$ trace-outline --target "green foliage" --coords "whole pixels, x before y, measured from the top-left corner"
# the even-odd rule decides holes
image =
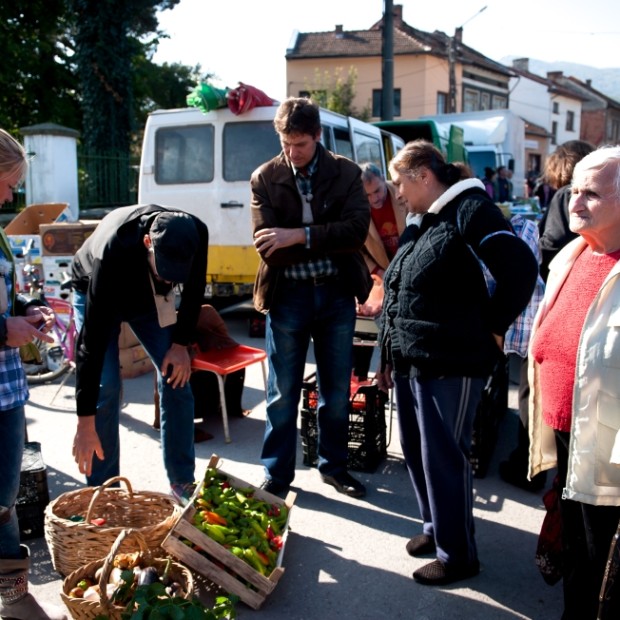
[[[190,67],[178,64],[160,66],[151,61],[159,40],[166,35],[158,30],[157,12],[175,7],[179,0],[14,0],[0,4],[0,46],[4,53],[0,73],[0,126],[17,136],[21,127],[50,122],[76,129],[81,133],[83,144],[90,149],[128,153],[131,146],[138,143],[148,112],[157,107],[183,107],[188,93],[198,80],[200,67]]]
[[[127,609],[122,615],[125,620],[163,620],[167,619],[176,620],[234,620],[236,616],[235,605],[239,597],[216,597],[214,606],[210,609],[206,608],[196,596],[190,600],[180,597],[173,597],[167,596],[163,583],[157,582],[146,586],[139,586],[136,590],[133,598],[129,603]]]
[[[74,128],[80,128],[81,118],[75,78],[73,71],[71,42],[67,36],[68,27],[65,0],[13,0],[0,3],[0,48],[4,52],[0,72],[0,126],[15,134],[20,127],[47,122],[53,122]]]
[[[357,71],[354,66],[350,66],[347,75],[343,77],[343,68],[336,68],[332,76],[329,71],[320,72],[319,68],[315,70],[314,81],[312,85],[305,84],[312,99],[322,107],[341,114],[354,117],[367,122],[371,116],[369,105],[359,112],[353,104],[356,92],[355,87],[357,79]]]

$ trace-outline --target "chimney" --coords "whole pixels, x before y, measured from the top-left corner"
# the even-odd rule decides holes
[[[342,38],[344,37],[343,30],[343,26],[341,25],[336,25],[335,30],[336,39],[337,38]]]
[[[454,37],[457,43],[462,43],[463,28],[462,26],[460,27],[455,28],[455,32]]]
[[[592,80],[587,78],[585,82],[588,88],[592,88]]]
[[[547,78],[553,81],[559,81],[563,76],[563,71],[549,71],[551,72],[547,72]]]
[[[524,72],[529,73],[529,58],[519,58],[517,59],[513,59],[512,64],[514,69]]]
[[[400,4],[393,6],[393,18],[395,25],[402,25],[402,20],[403,6]]]

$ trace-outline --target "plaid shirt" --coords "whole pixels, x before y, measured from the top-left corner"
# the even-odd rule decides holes
[[[327,257],[324,258],[291,265],[286,268],[284,273],[285,277],[297,280],[303,280],[319,276],[328,276],[337,275],[337,270],[332,261]],[[304,207],[308,206],[308,213],[304,212],[303,223],[308,224],[312,223],[312,214],[310,208],[310,202],[312,199],[312,179],[317,169],[318,157],[315,153],[315,156],[307,168],[305,175],[298,169],[292,166],[298,188],[303,201]]]
[[[509,328],[505,336],[504,353],[514,353],[523,358],[527,357],[528,348],[533,322],[539,305],[543,298],[545,285],[539,274],[532,297],[528,305]],[[541,258],[539,246],[539,233],[537,223],[520,215],[514,215],[510,220],[517,236],[527,243],[540,264]]]
[[[0,411],[11,409],[25,404],[29,396],[28,387],[18,347],[0,346]],[[2,315],[5,319],[11,316],[11,309],[14,265],[11,259],[0,248],[0,277],[4,278],[6,283],[9,302],[9,309]]]

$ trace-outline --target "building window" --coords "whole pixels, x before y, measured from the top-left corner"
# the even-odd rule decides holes
[[[492,100],[492,109],[508,109],[508,101],[507,97],[498,95],[493,95]]]
[[[442,92],[437,92],[436,113],[439,114],[443,114],[448,112],[448,93]]]
[[[575,130],[574,125],[575,115],[573,111],[567,111],[566,118],[566,131],[573,131]]]
[[[612,119],[611,124],[609,140],[610,143],[617,144],[620,140],[620,121],[616,119]]]
[[[491,94],[487,92],[482,92],[480,96],[480,109],[483,110],[487,110],[491,109]]]
[[[466,112],[476,111],[480,109],[479,104],[479,91],[468,88],[465,88],[463,95],[463,111]]]
[[[552,123],[551,132],[551,144],[553,145],[557,145],[557,133],[558,125],[557,121],[553,121]]]
[[[553,102],[552,108],[552,112],[555,114],[559,114],[559,103],[557,102]]]
[[[382,89],[373,89],[372,94],[372,116],[375,117],[382,118]],[[394,89],[393,96],[393,115],[396,117],[401,115],[401,89]]]

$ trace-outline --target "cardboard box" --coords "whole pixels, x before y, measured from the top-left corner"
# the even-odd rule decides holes
[[[130,327],[128,323],[121,323],[121,328],[119,338],[119,348],[122,349],[129,348],[140,344],[138,339]]]
[[[235,488],[253,488],[255,498],[280,506],[285,504],[289,511],[286,526],[282,532],[283,545],[278,554],[277,566],[270,575],[264,576],[244,561],[237,557],[224,546],[216,542],[191,523],[195,510],[192,500],[181,514],[162,544],[162,548],[177,558],[184,564],[219,586],[229,593],[236,594],[245,603],[254,609],[259,609],[284,573],[282,562],[289,526],[290,514],[297,494],[290,491],[285,500],[256,487],[225,472],[218,467],[219,459],[218,455],[212,455],[208,467],[217,468],[219,472],[226,475],[231,486]],[[201,488],[197,488],[193,498],[197,497]],[[192,546],[185,545],[184,540],[190,541]]]
[[[121,378],[132,378],[140,376],[148,372],[153,370],[153,365],[151,360],[142,346],[141,344],[119,350],[119,357],[121,369]]]
[[[39,232],[41,239],[42,255],[74,255],[84,242],[97,227],[98,222],[91,222],[81,221],[79,222],[57,222],[50,224],[43,224],[39,226]]]
[[[5,234],[18,236],[27,235],[38,235],[40,225],[58,222],[68,221],[70,211],[68,203],[49,203],[45,204],[32,204],[27,207],[17,215],[5,228]]]
[[[41,239],[38,228],[43,224],[67,221],[70,213],[68,203],[48,203],[46,204],[32,204],[16,215],[4,229],[14,256],[20,259],[27,253],[27,262],[41,264],[42,248]],[[20,278],[21,268],[18,274],[18,285],[22,285],[19,290],[23,290],[24,283]],[[26,261],[22,260],[22,266]]]

